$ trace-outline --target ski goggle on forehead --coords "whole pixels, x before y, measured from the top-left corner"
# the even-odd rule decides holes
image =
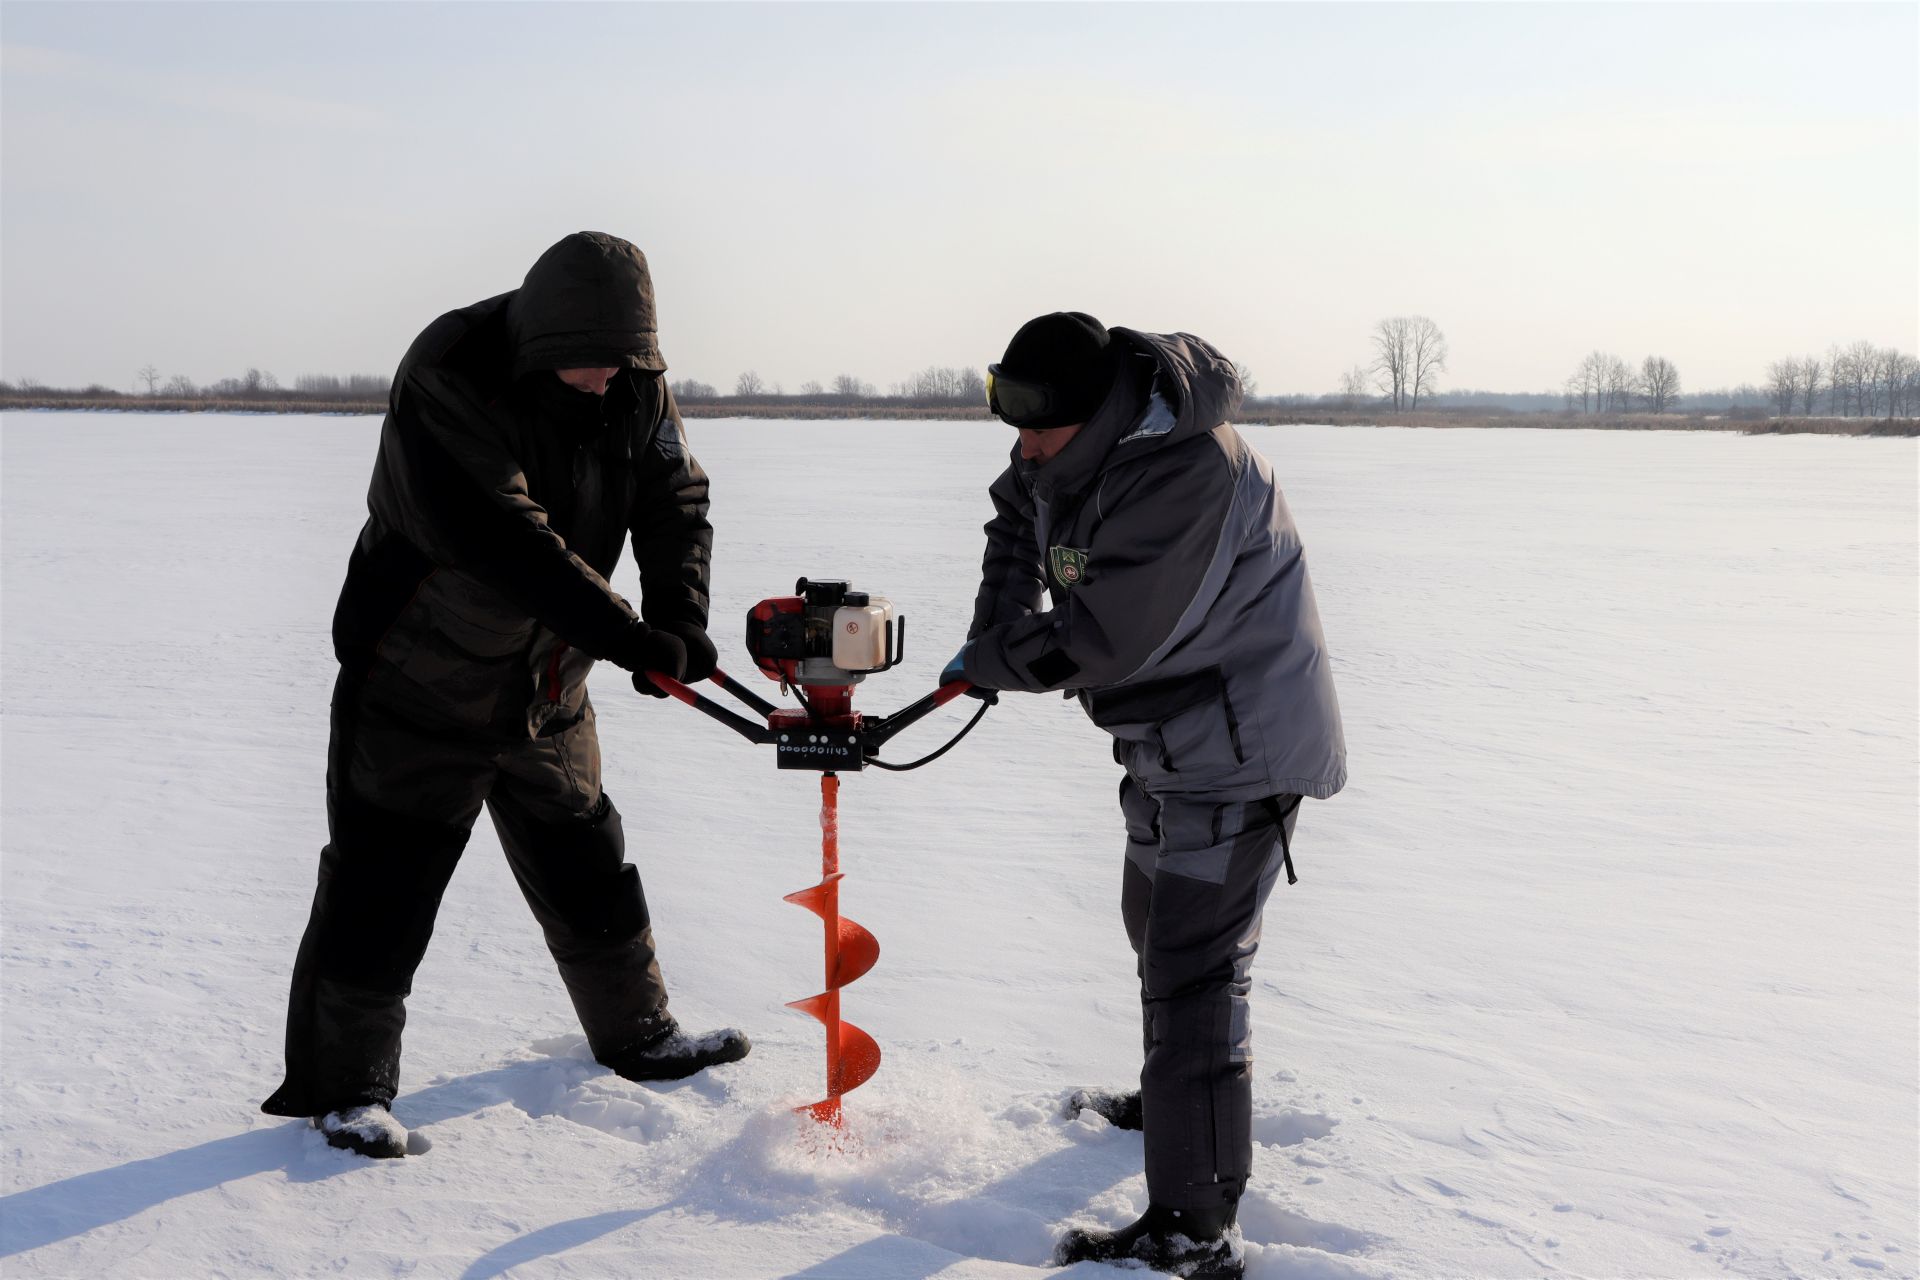
[[[1003,374],[997,364],[988,366],[986,383],[988,403],[991,411],[1003,420],[1016,427],[1049,414],[1056,404],[1054,389],[1046,384],[1020,379]]]

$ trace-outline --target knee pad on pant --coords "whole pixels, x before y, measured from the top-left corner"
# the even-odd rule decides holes
[[[650,924],[638,869],[624,860],[624,832],[620,814],[603,794],[600,804],[586,815],[551,822],[534,820],[524,813],[496,815],[502,836],[513,844],[509,854],[523,889],[552,946],[625,945]]]

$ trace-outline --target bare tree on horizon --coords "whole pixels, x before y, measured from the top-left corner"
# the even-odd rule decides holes
[[[1908,389],[1916,379],[1916,359],[1891,346],[1880,351],[1876,367],[1881,389],[1875,398],[1885,406],[1887,419],[1891,419],[1900,415],[1905,404]]]
[[[1412,379],[1410,409],[1416,409],[1422,394],[1437,391],[1437,375],[1445,371],[1448,354],[1448,345],[1444,334],[1434,322],[1423,316],[1414,316],[1411,322],[1411,335],[1412,347],[1410,365]]]
[[[1370,390],[1368,369],[1362,365],[1356,365],[1341,377],[1340,393],[1345,408],[1352,408],[1360,401],[1367,398]]]
[[[1802,365],[1799,360],[1789,358],[1774,361],[1767,367],[1767,395],[1776,413],[1781,416],[1789,415],[1800,392]]]
[[[1641,377],[1641,392],[1646,399],[1651,412],[1662,415],[1677,400],[1680,393],[1680,379],[1676,366],[1665,357],[1649,356],[1643,361]]]
[[[1834,348],[1829,358],[1832,388],[1842,416],[1874,416],[1876,384],[1875,369],[1877,351],[1870,342],[1861,340],[1844,349]]]
[[[1805,417],[1813,414],[1826,366],[1819,357],[1808,355],[1798,363],[1798,385],[1801,402],[1801,412]]]
[[[1404,317],[1378,321],[1373,339],[1375,358],[1370,370],[1376,376],[1378,389],[1390,398],[1392,408],[1397,412],[1404,407],[1407,372],[1408,347],[1407,332],[1408,322]]]
[[[1448,348],[1444,334],[1432,320],[1423,315],[1384,319],[1376,325],[1373,341],[1376,354],[1372,369],[1379,379],[1379,389],[1390,396],[1395,410],[1416,409],[1422,395],[1434,393],[1437,375],[1445,370]]]
[[[1577,392],[1580,398],[1581,412],[1605,412],[1605,394],[1611,366],[1615,358],[1596,349],[1585,356],[1569,379],[1569,393]]]

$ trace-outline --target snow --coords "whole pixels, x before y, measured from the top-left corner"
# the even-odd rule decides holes
[[[0,421],[1,731],[0,1269],[9,1277],[308,1275],[976,1278],[1038,1275],[1066,1225],[1121,1225],[1145,1206],[1139,1136],[1060,1109],[1072,1087],[1126,1085],[1138,1068],[1137,1000],[1117,903],[1123,843],[1107,746],[1070,702],[1010,696],[951,754],[918,773],[847,776],[841,793],[842,909],[879,936],[880,962],[843,1000],[887,1056],[835,1137],[789,1111],[821,1095],[821,1028],[783,1004],[820,989],[819,922],[780,899],[818,879],[817,785],[677,704],[636,697],[612,670],[595,678],[608,781],[646,883],[676,1013],[690,1031],[737,1024],[755,1039],[752,1057],[680,1083],[633,1085],[594,1065],[487,823],[479,823],[416,984],[396,1114],[434,1143],[428,1155],[374,1163],[332,1149],[306,1124],[257,1113],[277,1079],[285,988],[322,840],[330,613],[360,516],[378,427],[372,419],[13,414]],[[1295,848],[1301,883],[1275,891],[1255,976],[1256,1174],[1242,1213],[1250,1275],[1262,1280],[1410,1276],[1915,1276],[1920,946],[1916,943],[1916,442],[1693,434],[1272,427],[1247,432],[1273,460],[1306,539],[1347,721],[1353,783],[1302,813]],[[859,706],[885,712],[923,693],[962,638],[1004,433],[990,424],[693,421],[689,432],[715,483],[717,639],[743,679],[739,618],[799,575],[846,576],[910,617],[907,665],[862,687]],[[899,738],[903,760],[937,746],[973,709],[963,702]]]

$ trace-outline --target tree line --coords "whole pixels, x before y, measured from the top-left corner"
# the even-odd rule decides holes
[[[698,402],[729,398],[745,401],[788,399],[820,404],[889,401],[920,405],[986,405],[986,385],[981,371],[972,368],[931,366],[895,383],[884,395],[871,383],[849,374],[838,374],[829,386],[817,380],[807,381],[791,396],[779,382],[770,382],[751,370],[739,373],[728,397],[711,384],[695,379],[670,380],[669,387],[679,401]]]
[[[1596,350],[1583,359],[1564,384],[1565,407],[1569,412],[1617,414],[1643,411],[1662,415],[1678,405],[1681,394],[1680,374],[1672,361],[1662,356],[1647,355],[1637,368],[1615,355]]]
[[[1785,357],[1768,364],[1764,383],[1684,394],[1679,367],[1664,355],[1647,355],[1636,364],[1600,349],[1586,354],[1557,391],[1542,393],[1445,392],[1440,384],[1451,352],[1444,330],[1428,316],[1412,315],[1380,319],[1369,336],[1370,357],[1343,374],[1338,395],[1260,395],[1252,369],[1235,364],[1249,404],[1409,412],[1428,406],[1500,406],[1518,411],[1547,411],[1556,407],[1572,413],[1604,415],[1724,410],[1742,416],[1920,418],[1920,360],[1895,348],[1860,341],[1820,356]],[[968,366],[928,366],[881,391],[875,384],[844,372],[828,383],[809,379],[794,394],[750,369],[738,374],[728,392],[692,377],[669,383],[679,401],[748,404],[769,401],[818,406],[910,406],[934,409],[985,408],[986,388],[982,371]],[[271,372],[251,367],[242,374],[201,384],[148,363],[135,373],[134,394],[173,400],[365,402],[386,400],[391,379],[383,375],[300,375],[286,387]],[[113,399],[127,394],[98,384],[79,390],[50,389],[31,377],[0,383],[0,396]]]
[[[1769,364],[1765,385],[1745,384],[1728,392],[1714,393],[1734,404],[1762,404],[1776,416],[1896,418],[1920,416],[1920,360],[1899,350],[1862,341],[1845,348],[1832,347],[1827,356],[1787,357]],[[1667,358],[1648,355],[1637,368],[1612,354],[1596,350],[1584,358],[1563,386],[1566,409],[1584,413],[1665,412],[1681,403],[1679,372]]]
[[[1895,418],[1920,416],[1920,360],[1896,349],[1859,341],[1844,349],[1834,346],[1824,358],[1812,355],[1776,360],[1768,366],[1766,392],[1771,407],[1783,417],[1797,411],[1804,416],[1812,416],[1823,406],[1830,415],[1845,417]]]
[[[295,378],[291,387],[284,386],[272,372],[250,367],[242,374],[199,384],[182,374],[166,375],[150,363],[135,372],[134,395],[168,399],[273,400],[303,399],[386,399],[392,380],[386,375],[302,375]],[[31,377],[0,381],[0,394],[111,398],[127,394],[99,383],[80,388],[52,388]]]

